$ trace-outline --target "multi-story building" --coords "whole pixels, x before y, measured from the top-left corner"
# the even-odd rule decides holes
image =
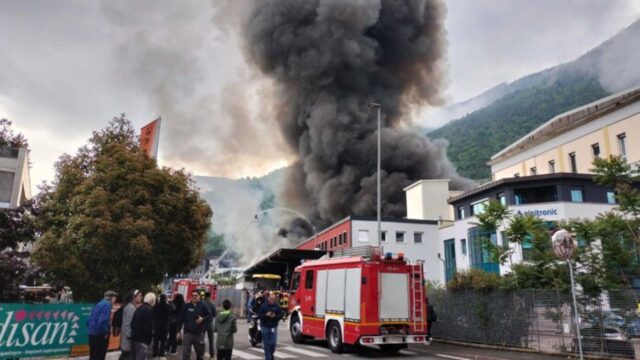
[[[425,260],[424,272],[427,278],[438,275],[441,271],[436,254],[431,251],[437,246],[438,234],[438,221],[434,220],[414,219],[381,219],[381,238],[379,243],[377,221],[375,217],[348,216],[316,234],[296,247],[297,249],[308,250],[318,249],[330,252],[362,246],[381,246],[384,252],[390,252],[395,254],[402,253],[409,260]]]
[[[558,115],[493,156],[489,162],[493,181],[506,178],[555,173],[591,173],[593,158],[614,155],[622,156],[631,164],[640,164],[640,87],[621,92]]]
[[[28,150],[24,147],[18,148],[4,146],[0,148],[0,208],[6,208],[18,206],[25,201],[31,198],[31,189],[28,154]]]

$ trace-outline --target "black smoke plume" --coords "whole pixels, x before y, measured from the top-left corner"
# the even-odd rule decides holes
[[[430,140],[417,130],[410,130],[408,114],[413,107],[442,104],[441,91],[445,84],[446,53],[445,8],[439,0],[262,0],[254,2],[244,23],[245,52],[249,61],[277,83],[277,118],[281,131],[289,145],[298,155],[298,160],[288,180],[285,190],[286,205],[299,209],[307,209],[309,215],[323,223],[332,222],[350,214],[374,215],[376,207],[376,181],[377,127],[376,114],[367,104],[375,101],[382,105],[383,120],[382,141],[382,182],[383,216],[405,217],[404,187],[419,179],[450,178],[454,188],[465,188],[471,183],[457,174],[446,156],[446,142]]]

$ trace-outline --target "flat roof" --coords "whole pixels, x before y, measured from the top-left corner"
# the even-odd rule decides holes
[[[449,198],[448,203],[450,204],[471,196],[508,184],[515,184],[539,181],[545,180],[564,179],[593,180],[593,174],[565,173],[554,173],[552,174],[547,174],[527,176],[519,177],[505,178],[485,184],[463,193]]]
[[[411,184],[403,189],[404,193],[405,192],[414,187],[422,183],[423,182],[449,182],[452,180],[448,179],[421,179]]]
[[[640,100],[640,86],[625,90],[558,115],[549,120],[491,157],[487,164],[492,165],[511,157],[559,135],[566,132],[597,119],[607,114]]]
[[[246,268],[243,274],[246,277],[250,277],[254,274],[274,274],[282,276],[283,278],[286,273],[291,271],[301,263],[301,260],[313,260],[318,259],[326,254],[324,251],[281,248],[268,255]]]

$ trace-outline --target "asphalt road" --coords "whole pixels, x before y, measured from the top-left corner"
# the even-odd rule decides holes
[[[286,323],[281,323],[278,334],[278,344],[275,355],[276,359],[304,360],[309,359],[340,359],[357,358],[368,359],[372,358],[379,359],[402,359],[453,360],[526,360],[559,359],[559,357],[529,353],[490,350],[464,346],[445,344],[434,341],[431,346],[419,345],[411,345],[406,349],[395,355],[388,355],[380,352],[378,348],[370,347],[363,347],[348,349],[342,354],[333,354],[328,348],[325,341],[310,341],[304,344],[294,344],[291,340]],[[265,359],[261,346],[253,347],[248,342],[248,325],[244,319],[238,319],[238,331],[235,337],[235,347],[233,351],[233,359],[250,360]],[[168,360],[181,360],[180,349],[178,349],[179,355],[167,355]],[[192,353],[191,359],[195,359],[195,353]],[[205,360],[209,355],[206,349]]]

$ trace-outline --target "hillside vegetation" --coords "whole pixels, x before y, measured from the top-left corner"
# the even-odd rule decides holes
[[[484,179],[490,177],[490,168],[486,164],[491,156],[548,120],[559,114],[609,95],[602,87],[596,78],[579,73],[566,71],[558,73],[555,79],[513,92],[501,98],[490,105],[471,113],[427,134],[432,139],[443,138],[449,141],[448,156],[457,168],[461,175],[475,179]]]

